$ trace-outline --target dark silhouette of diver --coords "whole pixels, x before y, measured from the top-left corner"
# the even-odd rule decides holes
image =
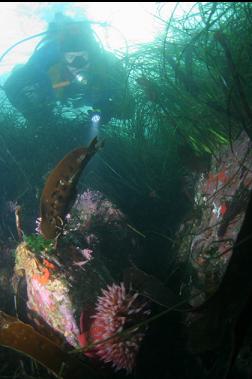
[[[121,119],[130,117],[132,110],[132,102],[127,94],[127,77],[126,72],[121,61],[112,54],[104,50],[97,41],[88,21],[78,22],[60,14],[56,14],[54,22],[50,23],[45,35],[26,64],[15,67],[3,87],[10,102],[18,110],[28,119],[42,118],[47,114],[51,113],[57,101],[61,104],[69,104],[74,107],[79,106],[88,106],[93,108],[92,114],[97,112],[103,123],[107,122],[113,117]]]

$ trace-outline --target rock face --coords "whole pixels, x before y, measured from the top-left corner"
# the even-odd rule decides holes
[[[29,309],[41,318],[54,330],[65,337],[66,341],[71,345],[75,347],[79,347],[77,335],[80,333],[74,316],[75,308],[71,300],[70,291],[70,286],[65,276],[46,267],[44,263],[40,263],[34,254],[25,243],[21,243],[16,250],[16,262],[15,271],[24,270],[26,278],[28,301],[27,305]]]
[[[41,235],[28,238],[17,247],[16,252],[15,272],[24,274],[26,279],[28,300],[27,307],[40,330],[40,322],[46,325],[67,344],[75,348],[86,347],[90,343],[99,342],[108,337],[107,330],[103,329],[98,332],[97,321],[97,309],[101,296],[105,294],[107,288],[121,289],[107,305],[106,311],[110,314],[115,314],[113,333],[117,333],[147,318],[149,312],[146,308],[146,302],[137,292],[125,287],[122,281],[122,274],[128,261],[129,255],[136,246],[125,217],[120,210],[99,192],[88,190],[78,197],[71,211],[67,216],[63,234],[51,250],[49,243]],[[144,336],[145,327],[140,330],[136,329],[126,338],[125,334],[103,344],[103,349],[109,350],[109,344],[114,341],[115,352],[121,351],[120,360],[116,352],[111,358],[99,353],[102,348],[87,352],[88,356],[108,363],[116,369],[132,370],[141,340]],[[127,357],[128,346],[131,342],[135,346],[128,361]],[[124,314],[123,322],[120,314]],[[122,292],[121,296],[116,295]]]
[[[189,264],[192,274],[190,281],[190,295],[195,295],[191,305],[200,305],[207,297],[215,292],[219,285],[231,256],[233,248],[242,225],[250,197],[252,186],[252,157],[251,142],[244,131],[230,147],[222,150],[216,158],[212,159],[211,167],[208,175],[201,175],[196,186],[196,190],[194,202],[193,218],[182,225],[178,234],[179,253],[181,260],[189,259]],[[201,292],[200,296],[195,298],[197,292]]]

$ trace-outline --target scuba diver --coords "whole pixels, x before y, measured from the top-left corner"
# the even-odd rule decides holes
[[[74,107],[85,106],[92,107],[91,115],[97,114],[102,123],[106,123],[113,117],[120,119],[129,118],[132,111],[132,102],[127,95],[127,76],[121,61],[112,54],[103,50],[95,38],[89,22],[85,21],[81,22],[73,20],[61,14],[56,14],[54,22],[50,23],[45,35],[26,64],[13,69],[3,88],[11,104],[28,119],[41,119],[47,114],[51,114],[57,102]]]

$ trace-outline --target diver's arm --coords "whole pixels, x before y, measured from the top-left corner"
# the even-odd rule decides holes
[[[31,66],[30,64],[26,64],[12,72],[7,80],[4,85],[4,89],[7,96],[12,105],[18,110],[25,115],[31,112],[31,111],[36,112],[37,109],[42,107],[45,104],[47,104],[52,101],[53,97],[53,92],[50,80],[46,72],[40,70],[35,67]]]
[[[17,108],[23,114],[29,112],[31,107],[36,109],[54,100],[54,95],[50,79],[48,74],[48,70],[60,57],[59,52],[56,48],[53,49],[54,45],[50,44],[50,46],[43,46],[33,54],[27,63],[21,67],[14,69],[4,85],[4,89],[8,98],[13,106]]]
[[[49,42],[44,45],[42,45],[39,49],[34,52],[30,58],[27,63],[29,65],[35,69],[46,72],[54,65],[59,62],[62,58],[62,54],[60,50],[59,44],[53,41]]]
[[[52,92],[51,83],[48,74],[49,68],[55,64],[61,59],[61,55],[59,50],[59,46],[55,42],[50,42],[40,48],[34,52],[26,64],[13,70],[6,82],[4,86],[6,93],[10,100],[15,102],[15,97],[21,96],[21,95],[26,93],[26,87],[28,87],[30,92],[32,90],[32,86],[34,86],[34,89],[39,87],[42,91],[42,95],[49,92],[52,96]]]

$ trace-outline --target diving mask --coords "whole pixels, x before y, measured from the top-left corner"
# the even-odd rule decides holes
[[[86,73],[88,69],[90,64],[89,61],[89,56],[87,52],[86,51],[83,51],[79,52],[68,52],[64,54],[65,60],[67,64],[67,67],[70,72],[73,76],[75,81],[80,84],[85,85],[87,84],[87,77]]]
[[[79,52],[68,52],[64,54],[65,59],[68,66],[69,68],[69,66],[76,69],[82,69],[80,70],[86,69],[88,68],[90,64],[89,59],[89,55],[86,51],[83,51]]]

